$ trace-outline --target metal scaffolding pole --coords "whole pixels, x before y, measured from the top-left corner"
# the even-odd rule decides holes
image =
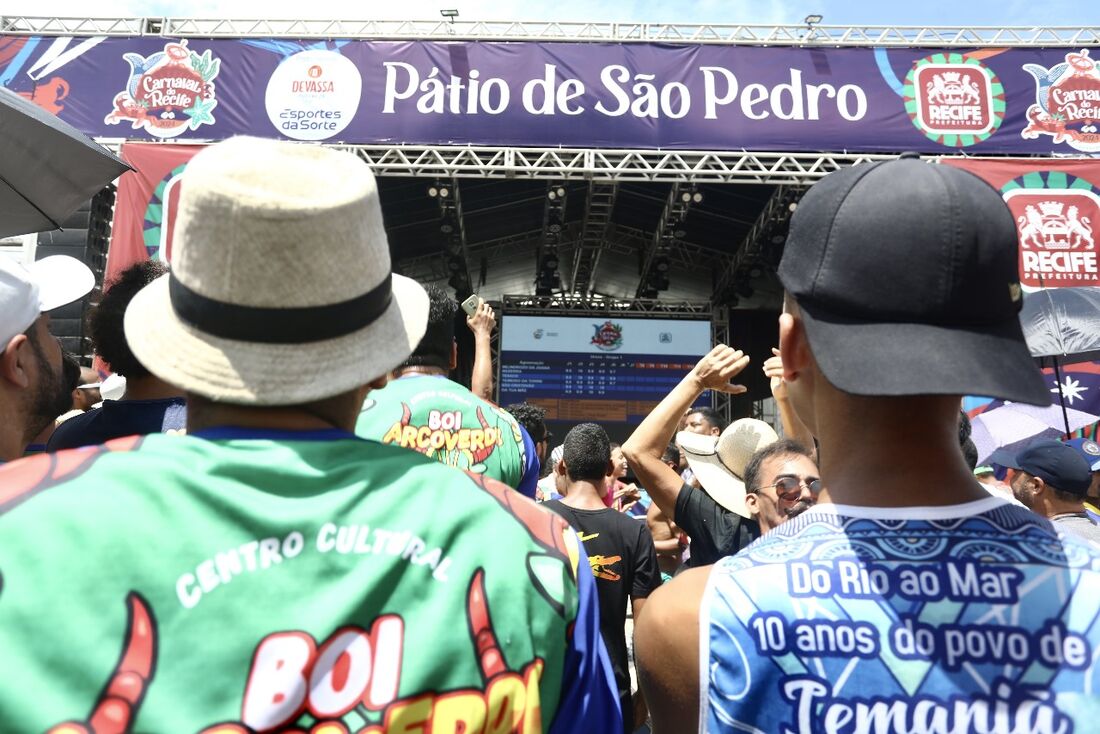
[[[764,238],[776,223],[788,221],[792,212],[787,208],[800,196],[804,189],[796,186],[780,185],[775,188],[753,225],[734,251],[734,255],[728,261],[715,281],[712,299],[716,302],[724,302],[732,290],[744,266],[759,259],[762,255],[765,243]]]
[[[591,291],[597,268],[612,226],[611,218],[618,192],[618,184],[613,182],[599,181],[590,181],[588,188],[585,212],[580,239],[575,250],[571,272],[570,287],[573,292],[582,296],[588,295]]]
[[[312,39],[559,41],[563,42],[676,43],[699,45],[758,45],[973,48],[978,47],[1100,45],[1100,27],[1026,26],[914,26],[781,25],[551,21],[410,20],[165,18],[71,18],[51,16],[0,15],[0,33],[46,35],[162,36],[198,38],[241,38],[272,37]]]

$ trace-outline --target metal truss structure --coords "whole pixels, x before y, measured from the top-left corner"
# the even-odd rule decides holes
[[[798,186],[780,185],[775,188],[762,211],[747,234],[715,281],[714,292],[716,300],[723,300],[733,290],[735,285],[744,274],[744,269],[762,259],[764,250],[767,245],[766,238],[780,234],[776,228],[779,224],[784,232],[792,211],[789,207],[800,197],[804,189]]]
[[[751,417],[766,422],[774,428],[781,438],[791,438],[784,434],[775,399],[769,397],[753,401],[751,409]]]
[[[634,317],[655,316],[670,319],[711,319],[715,311],[709,301],[685,301],[650,299],[619,299],[602,296],[597,294],[586,296],[568,293],[550,296],[504,295],[501,304],[504,315],[554,315]]]
[[[187,18],[70,18],[9,15],[0,17],[0,33],[48,35],[165,36],[199,38],[234,38],[275,37],[313,39],[348,38],[394,40],[560,41],[565,42],[672,43],[719,45],[785,45],[933,47],[1063,46],[1100,44],[1100,27],[886,26],[698,24],[675,23],[433,20],[298,20]]]
[[[450,276],[452,286],[463,293],[462,298],[466,292],[470,290],[469,255],[459,182],[453,179],[437,181],[432,188],[437,194],[431,194],[437,201],[439,206],[441,221],[449,226],[449,230],[444,232],[447,238],[446,248],[446,258],[441,258]]]
[[[711,323],[712,339],[712,344],[731,344],[729,325],[729,309],[725,306],[711,308],[713,314]],[[728,424],[733,421],[733,410],[732,395],[719,391],[711,391],[712,406]]]
[[[547,181],[544,201],[541,240],[536,259],[537,265],[535,273],[536,291],[540,289],[552,290],[561,288],[559,248],[566,228],[565,216],[569,190],[558,181]]]
[[[487,259],[491,262],[510,253],[523,246],[539,243],[543,232],[542,227],[490,240],[467,243],[466,256],[471,260]],[[394,264],[394,269],[400,274],[422,282],[434,282],[447,279],[450,273],[446,262],[436,253],[409,258],[397,259]],[[576,238],[576,231],[567,228],[563,234],[563,245],[570,246]]]
[[[894,158],[891,154],[635,150],[568,148],[537,148],[490,146],[450,146],[359,145],[342,147],[356,153],[379,175],[439,177],[516,178],[567,180],[626,181],[773,184],[809,184],[834,171],[863,162]]]
[[[588,187],[585,212],[580,235],[574,249],[569,287],[572,292],[581,296],[587,296],[591,291],[593,280],[612,227],[611,218],[618,191],[618,184],[614,182],[600,181],[591,181]]]
[[[709,248],[690,241],[679,240],[669,256],[671,264],[678,269],[699,271],[718,267],[724,270],[729,268],[735,256],[728,252]],[[544,230],[538,228],[494,239],[468,243],[466,253],[470,261],[485,259],[494,262],[521,247],[538,243]],[[602,254],[608,256],[637,256],[638,252],[651,244],[652,238],[643,230],[611,223],[600,246]],[[393,266],[399,273],[422,282],[434,282],[448,279],[450,273],[446,261],[436,253],[410,258],[398,259]],[[579,248],[583,247],[583,227],[567,225],[562,234],[559,250],[563,263],[575,260]],[[571,297],[601,299],[601,295],[590,290],[587,294],[572,292]]]
[[[669,269],[671,253],[678,248],[678,243],[684,232],[676,230],[683,225],[693,202],[691,189],[676,182],[671,187],[654,232],[643,259],[636,296],[642,298],[648,287],[654,290],[667,290],[667,277],[663,287],[657,286],[653,278],[660,262],[665,270]],[[680,197],[686,193],[686,197]]]
[[[829,152],[689,151],[488,146],[394,145],[337,145],[330,147],[355,153],[366,162],[376,175],[433,178],[484,178],[562,180],[719,183],[738,184],[798,184],[807,186],[830,173],[859,163],[896,158],[896,154]],[[118,138],[96,138],[99,142],[116,153],[126,140]],[[175,145],[204,145],[214,141],[172,140]]]

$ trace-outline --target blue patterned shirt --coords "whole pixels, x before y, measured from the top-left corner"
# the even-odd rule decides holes
[[[1040,516],[994,497],[961,505],[891,509],[821,505],[777,527],[737,555],[716,563],[707,587],[701,629],[701,730],[712,733],[823,734],[1083,733],[1100,729],[1100,545],[1065,535]]]

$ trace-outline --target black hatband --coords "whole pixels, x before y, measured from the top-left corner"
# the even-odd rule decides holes
[[[308,343],[341,337],[364,328],[378,319],[387,309],[392,298],[392,275],[387,275],[378,286],[364,294],[343,302],[319,306],[278,308],[247,306],[219,301],[197,293],[170,275],[169,280],[170,299],[175,313],[182,321],[212,336],[242,341],[269,344],[289,344]]]

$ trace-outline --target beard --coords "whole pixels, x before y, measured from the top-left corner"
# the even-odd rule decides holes
[[[80,371],[75,356],[63,351],[61,369],[55,370],[35,340],[31,340],[38,366],[39,378],[25,407],[27,442],[31,441],[50,425],[59,416],[72,408],[72,393],[79,382]]]
[[[1016,500],[1029,509],[1034,510],[1032,493],[1027,486],[1028,482],[1027,476],[1021,472],[1014,477],[1010,485],[1012,493]]]

